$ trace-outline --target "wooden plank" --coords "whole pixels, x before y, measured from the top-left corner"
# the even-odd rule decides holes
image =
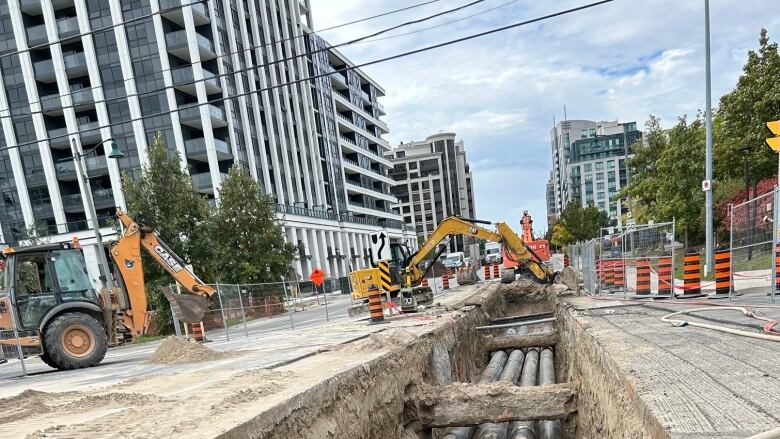
[[[497,423],[518,420],[543,420],[560,419],[575,411],[577,406],[577,383],[572,383],[527,387],[520,387],[508,382],[497,382],[489,384],[456,383],[443,386],[420,385],[415,387],[407,400],[407,413],[413,414],[425,427],[436,427],[467,426],[485,423]]]
[[[516,349],[528,347],[547,347],[554,346],[558,341],[558,336],[557,332],[544,332],[532,334],[492,336],[482,336],[482,344],[487,352],[492,352],[497,350],[510,349]]]

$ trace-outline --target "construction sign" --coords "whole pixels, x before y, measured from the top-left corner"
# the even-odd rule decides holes
[[[390,257],[390,246],[389,237],[385,231],[382,231],[370,234],[370,248],[372,261],[376,262],[389,259]]]
[[[780,119],[775,121],[767,122],[766,125],[769,129],[774,135],[774,137],[768,138],[766,140],[767,145],[775,151],[780,153]]]
[[[387,261],[381,261],[377,264],[380,274],[380,285],[382,290],[387,291],[391,291],[392,283],[389,266]]]
[[[318,286],[322,286],[322,284],[325,278],[326,278],[326,274],[318,268],[315,268],[310,274],[309,278],[314,284]]]

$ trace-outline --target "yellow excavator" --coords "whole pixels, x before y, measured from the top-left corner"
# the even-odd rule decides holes
[[[421,281],[431,269],[432,263],[422,269],[420,265],[442,240],[449,236],[460,235],[472,236],[489,241],[501,243],[505,248],[507,256],[511,254],[518,266],[513,269],[505,269],[501,274],[502,282],[514,281],[516,273],[529,277],[539,282],[548,283],[553,279],[554,273],[522,240],[506,223],[501,222],[495,223],[495,232],[477,224],[492,224],[492,222],[452,216],[443,220],[429,237],[416,252],[410,253],[405,245],[398,243],[391,243],[390,259],[388,265],[391,282],[384,290],[393,296],[402,295],[402,310],[415,310],[417,305],[431,301],[430,288],[421,286]],[[378,267],[353,271],[350,275],[353,300],[367,300],[370,285],[382,286],[381,273]],[[445,245],[433,256],[435,262],[446,248]]]
[[[103,360],[108,347],[124,344],[141,335],[146,321],[147,301],[141,256],[142,248],[190,294],[186,295],[165,291],[165,295],[171,302],[177,317],[186,322],[200,322],[215,290],[202,282],[157,235],[151,227],[137,222],[120,210],[116,215],[123,228],[122,236],[112,247],[110,251],[119,285],[98,291],[93,288],[87,273],[85,260],[79,242],[38,245],[3,249],[4,265],[0,287],[0,345],[6,358],[18,358],[20,348],[22,357],[39,355],[45,363],[54,368],[65,370],[95,366]],[[19,346],[12,335],[15,328],[19,336]]]

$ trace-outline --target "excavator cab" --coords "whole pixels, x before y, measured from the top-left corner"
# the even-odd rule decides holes
[[[45,362],[68,368],[85,367],[100,363],[107,349],[107,336],[99,297],[87,274],[83,253],[69,243],[52,244],[4,249],[3,287],[0,296],[0,332],[6,334],[15,328],[18,332],[23,356],[41,355]],[[19,353],[11,336],[0,339],[4,353],[16,357]]]

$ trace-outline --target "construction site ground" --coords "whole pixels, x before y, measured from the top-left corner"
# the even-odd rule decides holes
[[[396,317],[386,324],[369,325],[367,321],[348,321],[343,307],[331,316],[342,317],[339,321],[324,322],[317,318],[318,324],[293,330],[261,331],[246,337],[240,335],[206,344],[211,350],[236,352],[229,358],[186,364],[150,364],[148,360],[160,342],[112,349],[103,364],[94,368],[74,371],[46,372],[33,366],[34,373],[25,378],[2,380],[0,391],[0,437],[94,438],[113,437],[142,438],[176,437],[207,438],[217,437],[325,381],[342,372],[363,364],[434,328],[447,319],[447,314],[422,313]],[[474,293],[480,285],[458,287],[438,295],[435,300],[440,303],[455,302]],[[334,300],[331,312],[346,304]]]
[[[566,312],[608,357],[607,362],[617,369],[613,371],[624,384],[631,405],[619,408],[626,411],[645,412],[655,418],[661,431],[674,438],[745,438],[780,426],[780,406],[776,403],[780,392],[780,343],[756,339],[689,326],[677,327],[660,320],[664,315],[684,309],[703,307],[699,304],[679,300],[674,304],[665,303],[627,302],[620,300],[597,300],[583,296],[562,299]],[[715,324],[760,333],[765,322],[746,317],[735,311],[721,310],[676,318]],[[736,301],[697,299],[705,302],[736,306],[769,303],[764,289],[757,290],[738,297]],[[780,320],[780,307],[762,309],[769,318]],[[580,422],[587,413],[579,413]],[[647,437],[659,437],[647,431]]]

